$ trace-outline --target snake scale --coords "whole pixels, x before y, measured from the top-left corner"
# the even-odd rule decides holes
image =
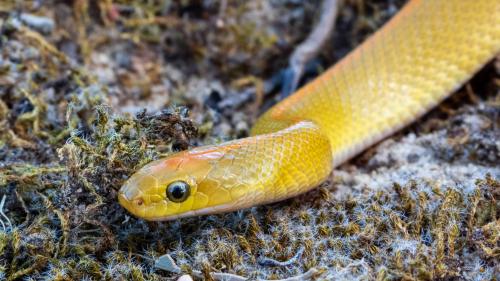
[[[500,0],[413,0],[379,30],[335,65],[261,116],[252,129],[250,137],[176,153],[148,164],[131,176],[121,188],[118,197],[120,204],[135,216],[148,220],[169,220],[177,218],[226,212],[282,200],[305,192],[317,186],[326,179],[335,167],[420,117],[460,87],[500,51]]]

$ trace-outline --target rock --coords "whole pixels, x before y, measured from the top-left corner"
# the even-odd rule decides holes
[[[35,30],[44,34],[48,34],[52,32],[55,26],[54,20],[50,18],[35,15],[26,13],[22,13],[19,18],[26,25]]]

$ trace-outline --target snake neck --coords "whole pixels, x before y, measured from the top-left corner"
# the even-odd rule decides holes
[[[273,132],[285,128],[301,120],[312,121],[328,137],[335,167],[420,117],[460,87],[500,50],[500,1],[494,0],[460,1],[456,0],[416,0],[410,2],[379,31],[334,66],[265,113],[256,123],[252,133],[257,134]]]

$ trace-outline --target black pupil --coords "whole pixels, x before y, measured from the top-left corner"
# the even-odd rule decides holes
[[[185,201],[188,197],[190,193],[190,186],[185,182],[181,181],[177,181],[170,184],[167,188],[167,196],[171,201],[180,203],[181,202]]]
[[[176,184],[172,187],[171,192],[172,197],[178,199],[182,199],[186,191],[186,189],[184,185],[180,183],[178,184]]]

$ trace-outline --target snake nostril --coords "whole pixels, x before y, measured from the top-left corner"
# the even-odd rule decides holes
[[[139,198],[135,200],[136,204],[139,206],[143,205],[144,201],[142,198]]]

